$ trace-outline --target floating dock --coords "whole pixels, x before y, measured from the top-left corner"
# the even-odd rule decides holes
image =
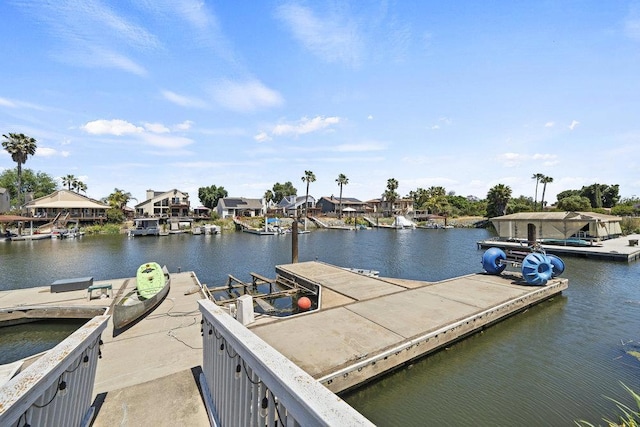
[[[320,262],[304,262],[277,266],[276,274],[305,287],[320,287],[320,310],[283,318],[259,316],[249,329],[332,391],[338,393],[357,387],[381,375],[448,345],[464,337],[561,293],[568,285],[567,279],[553,279],[544,286],[528,286],[517,273],[500,275],[474,274],[437,282],[372,277]],[[97,413],[93,426],[121,424],[125,420],[130,425],[209,425],[196,380],[203,356],[200,317],[197,301],[205,296],[194,272],[172,273],[171,291],[157,308],[131,327],[115,335],[111,323],[103,334],[102,358],[98,361],[94,392]],[[87,300],[87,290],[53,293],[46,287],[0,292],[0,312],[29,313],[28,307],[46,307],[47,317],[65,317],[72,307],[87,307],[109,313],[114,302],[134,286],[135,279],[95,281],[94,285],[112,284],[113,298],[99,297]],[[41,310],[33,312],[32,318],[43,316]]]
[[[629,262],[640,259],[640,247],[638,244],[640,237],[639,233],[627,236],[598,242],[591,246],[550,245],[546,244],[541,245],[545,252],[556,255],[618,261]],[[494,247],[505,249],[509,249],[526,248],[526,242],[512,242],[493,239],[490,239],[477,242],[478,248],[483,249]]]

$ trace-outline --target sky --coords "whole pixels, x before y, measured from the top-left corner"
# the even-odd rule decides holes
[[[596,183],[620,186],[621,197],[640,196],[640,2],[587,0],[456,2],[414,1],[241,1],[149,0],[127,1],[9,0],[0,2],[0,46],[4,63],[0,70],[0,134],[23,133],[37,140],[37,151],[22,167],[46,173],[59,180],[70,173],[87,185],[86,196],[101,200],[117,188],[132,194],[134,203],[146,200],[146,190],[189,192],[192,206],[199,205],[198,188],[214,185],[225,189],[230,197],[260,198],[277,183],[291,182],[301,196],[306,194],[305,171],[312,171],[317,179],[308,188],[312,197],[339,196],[338,175],[348,176],[342,195],[366,201],[381,196],[391,178],[398,180],[401,197],[416,189],[440,186],[458,195],[485,198],[489,189],[498,184],[509,185],[514,196],[534,197],[536,172],[553,178],[544,198],[553,204],[556,193]],[[0,153],[0,171],[17,166],[3,149]]]

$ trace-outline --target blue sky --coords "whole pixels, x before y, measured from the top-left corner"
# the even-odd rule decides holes
[[[0,3],[0,43],[4,63],[0,70],[0,133],[21,132],[38,139],[38,152],[23,166],[58,178],[72,173],[88,185],[87,196],[100,199],[119,187],[143,202],[146,190],[166,191],[175,188],[191,193],[193,206],[198,204],[197,188],[212,185],[225,187],[230,196],[261,197],[274,183],[291,181],[301,195],[305,194],[304,172],[311,169],[318,179],[309,186],[314,197],[340,194],[336,179],[341,172],[350,179],[342,195],[367,200],[381,196],[389,178],[397,179],[402,197],[417,188],[440,186],[459,195],[485,197],[490,188],[499,183],[511,186],[514,195],[534,196],[534,172],[552,176],[546,199],[553,202],[558,192],[596,183],[620,185],[621,196],[640,196],[640,2],[615,1],[469,1],[447,2],[419,1],[230,1],[154,0],[124,1],[10,0]],[[16,167],[6,152],[0,152],[0,170]]]

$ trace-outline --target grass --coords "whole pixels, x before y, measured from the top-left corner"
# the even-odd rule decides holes
[[[614,399],[608,398],[615,403],[621,414],[618,416],[618,420],[614,421],[607,418],[603,418],[606,426],[611,427],[640,427],[640,395],[639,395],[624,384],[621,384],[633,398],[636,404],[637,408],[631,408]],[[582,420],[576,421],[576,425],[580,426],[595,427],[595,425],[585,421]]]

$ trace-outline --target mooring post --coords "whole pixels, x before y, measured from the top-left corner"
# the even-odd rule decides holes
[[[293,221],[292,226],[292,263],[298,263],[298,223],[297,219]]]

